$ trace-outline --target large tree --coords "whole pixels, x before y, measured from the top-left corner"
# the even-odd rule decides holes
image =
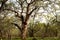
[[[11,24],[14,24],[21,32],[21,36],[22,40],[26,40],[26,34],[28,26],[26,25],[28,25],[28,21],[31,15],[37,12],[37,11],[39,7],[36,5],[38,1],[41,1],[39,0],[15,0],[16,2],[15,4],[13,0],[11,0],[11,2],[13,1],[12,5],[13,4],[15,6],[8,6],[6,3],[9,1],[7,0],[1,0],[1,4],[0,11],[1,12],[5,10],[10,11],[16,13],[15,16],[19,18],[20,18],[21,24],[21,28],[18,24],[14,23]],[[9,8],[12,7],[14,8]],[[18,5],[18,6],[17,7],[17,5]]]
[[[21,31],[21,38],[22,38],[22,40],[26,40],[26,32],[27,32],[28,26],[27,25],[28,25],[28,22],[31,17],[31,15],[34,15],[37,11],[39,9],[40,11],[39,13],[45,14],[47,16],[41,15],[45,17],[49,17],[47,18],[48,20],[47,22],[50,22],[51,20],[54,20],[54,18],[52,19],[51,18],[53,17],[52,15],[51,16],[49,15],[48,14],[53,14],[55,16],[56,14],[54,13],[59,12],[57,10],[60,10],[59,8],[60,8],[58,5],[60,4],[60,1],[59,0],[2,0],[0,2],[1,6],[0,6],[0,12],[8,10],[7,11],[11,11],[13,13],[14,12],[15,13],[15,17],[19,18],[20,21],[21,21],[21,27],[17,24],[16,23],[11,23],[14,24]],[[9,3],[9,1],[11,2]],[[41,7],[41,8],[38,8]],[[49,13],[47,14],[47,13]],[[9,5],[8,4],[9,4]],[[41,9],[41,10],[40,9]],[[50,17],[49,16],[50,16]],[[18,20],[18,19],[17,19]],[[50,20],[51,19],[51,20]],[[50,20],[50,21],[49,20]]]

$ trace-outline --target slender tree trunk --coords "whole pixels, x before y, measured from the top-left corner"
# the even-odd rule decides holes
[[[10,30],[8,30],[8,40],[11,40],[11,37]]]
[[[11,40],[11,36],[12,35],[8,34],[8,40]]]
[[[2,39],[2,31],[0,29],[0,39]]]
[[[27,24],[22,23],[24,24],[22,24],[21,36],[22,40],[26,40],[27,28]]]
[[[57,38],[58,33],[57,29],[56,30],[55,35]]]

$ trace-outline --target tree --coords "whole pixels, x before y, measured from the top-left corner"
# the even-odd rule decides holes
[[[0,12],[2,12],[3,10],[8,10],[8,11],[11,11],[13,12],[16,13],[16,17],[20,18],[20,21],[21,21],[21,27],[18,24],[15,23],[11,23],[18,27],[18,28],[21,31],[21,38],[22,38],[22,40],[26,40],[26,32],[27,32],[27,28],[29,27],[27,25],[28,24],[28,21],[32,13],[33,14],[33,11],[35,13],[36,10],[38,9],[38,6],[36,5],[37,1],[39,1],[39,0],[16,0],[16,2],[18,3],[19,6],[20,6],[18,10],[21,10],[21,12],[17,12],[17,10],[14,8],[14,10],[10,8],[8,8],[7,9],[5,8],[6,7],[6,4],[5,4],[8,0],[3,0],[3,1],[1,1],[2,4],[1,3]],[[24,16],[24,14],[26,15]],[[20,13],[20,16],[19,13]],[[25,13],[23,14],[23,13]],[[14,7],[14,6],[13,6]]]
[[[45,10],[42,13],[46,13],[47,14],[48,13],[48,14],[51,14],[51,13],[54,14],[55,11],[57,11],[55,9],[59,9],[59,6],[56,6],[57,4],[59,5],[60,4],[60,2],[58,2],[59,0],[58,1],[55,0],[55,1],[54,0],[52,1],[52,0],[48,0],[46,1],[46,0],[16,0],[14,1],[13,0],[10,3],[7,3],[9,0],[1,0],[0,2],[1,2],[0,12],[2,12],[4,11],[7,10],[7,11],[11,11],[13,13],[14,12],[15,13],[15,17],[18,17],[21,22],[21,27],[17,24],[16,23],[11,23],[14,24],[21,31],[21,38],[22,38],[22,40],[26,40],[26,32],[27,32],[27,28],[29,27],[27,25],[28,25],[28,22],[31,17],[32,14],[34,15],[37,11],[39,9],[39,7],[41,7],[40,9]],[[45,17],[48,17],[47,19],[50,20],[49,22],[52,21],[49,19],[52,18],[52,16],[51,17],[49,17],[51,15],[45,16]],[[7,5],[10,4],[10,5]],[[10,6],[10,5],[12,5]],[[57,7],[58,7],[58,8]],[[39,12],[40,13],[40,12]],[[43,16],[44,16],[44,15]],[[47,28],[47,27],[46,27]]]

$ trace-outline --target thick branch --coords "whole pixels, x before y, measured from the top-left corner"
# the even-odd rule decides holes
[[[26,16],[25,21],[26,23],[29,18],[29,14],[28,16],[29,10],[29,4],[27,7]]]
[[[23,8],[24,10],[23,5],[25,1],[19,1],[21,2],[17,1],[21,7],[21,16],[20,16],[22,23],[24,22],[24,18],[22,14],[23,12]]]
[[[29,4],[28,2],[27,9],[26,15],[28,15],[29,10],[29,6],[36,1],[35,0],[31,1]],[[27,0],[25,0],[25,1],[26,1]]]
[[[17,11],[10,9],[5,9],[3,10],[11,11],[18,14],[15,15],[17,16],[15,17],[19,17],[20,19],[19,13]]]
[[[21,15],[21,19],[22,23],[24,23],[24,19],[23,15]]]
[[[24,23],[24,18],[22,14],[22,13],[21,11],[21,16],[19,16],[19,13],[17,11],[9,9],[3,9],[6,10],[11,11],[17,13],[16,17],[21,18],[22,23]]]
[[[15,23],[11,23],[14,24],[21,32],[21,29],[19,25]]]
[[[11,11],[17,13],[19,13],[17,11],[9,9],[3,9],[6,10]]]
[[[33,9],[32,10],[29,14],[30,15],[38,8],[36,7]]]
[[[8,0],[1,1],[2,3],[0,9],[0,11],[4,9],[3,8],[5,4]]]
[[[29,14],[29,4],[27,7],[26,17],[25,22],[27,22],[30,16],[37,8],[36,6],[33,10],[32,8],[32,10]]]

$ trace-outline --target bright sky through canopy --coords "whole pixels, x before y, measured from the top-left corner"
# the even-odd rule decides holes
[[[35,19],[37,20],[40,20],[42,23],[46,23],[47,21],[45,17],[43,17],[44,16],[54,17],[54,14],[57,14],[60,13],[60,7],[59,4],[58,4],[60,0],[57,1],[57,0],[50,0],[51,3],[49,4],[49,1],[44,1],[44,3],[45,5],[43,7],[40,7],[40,8],[37,13],[41,14],[42,13],[41,17],[42,16],[41,19],[40,16],[36,17]],[[9,0],[10,2],[16,2],[16,0]],[[30,0],[27,0],[28,3],[30,3]],[[15,5],[17,8],[18,4]],[[19,10],[21,12],[21,10]],[[52,15],[51,13],[53,13]],[[48,17],[47,18],[49,19]],[[42,16],[42,15],[44,15]],[[8,2],[9,3],[9,2]],[[10,15],[10,14],[9,14]],[[24,15],[25,15],[25,14]]]

